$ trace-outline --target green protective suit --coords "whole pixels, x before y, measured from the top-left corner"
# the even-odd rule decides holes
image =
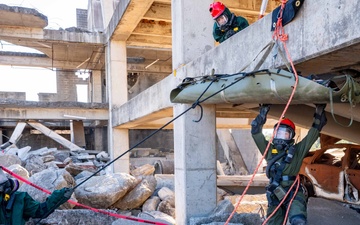
[[[230,37],[234,34],[240,31],[249,26],[249,25],[248,21],[244,18],[240,16],[236,16],[230,12],[228,8],[225,8],[224,14],[228,17],[229,21],[228,22],[228,30],[221,30],[218,26],[216,22],[214,23],[213,30],[213,36],[215,40],[216,41],[221,43]],[[233,16],[233,20],[231,21],[232,16]]]
[[[294,145],[296,149],[291,163],[285,165],[285,167],[282,173],[282,176],[296,176],[298,173],[302,164],[303,159],[308,153],[311,147],[317,139],[320,133],[318,129],[312,127],[309,131],[307,135],[304,139],[298,143]],[[288,215],[290,220],[295,216],[301,216],[307,219],[307,201],[305,197],[300,188],[293,201]],[[280,207],[277,211],[271,218],[267,224],[272,225],[277,225],[282,224],[287,210],[285,205]],[[255,134],[251,134],[257,146],[262,154],[265,152],[268,142],[265,138],[262,132]],[[267,196],[269,205],[267,212],[267,216],[270,216],[277,206],[277,204],[272,204],[270,203],[278,200],[275,195],[270,195],[272,196]],[[290,180],[288,181],[281,181],[280,185],[287,191],[290,187],[293,184],[294,180]],[[271,144],[265,158],[268,161],[273,157],[272,150],[275,147]],[[284,158],[280,158],[277,162],[281,162]],[[293,190],[296,191],[296,185]],[[289,195],[287,199],[290,199]]]
[[[48,197],[44,203],[40,203],[34,200],[28,193],[24,192],[16,192],[12,193],[10,199],[7,201],[5,201],[3,195],[1,195],[0,203],[1,207],[0,216],[0,225],[22,225],[31,218],[41,218],[51,213],[60,205],[67,201],[68,199],[64,197],[65,188],[60,190],[56,190]]]

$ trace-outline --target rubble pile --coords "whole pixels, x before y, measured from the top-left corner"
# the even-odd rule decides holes
[[[168,224],[175,224],[175,198],[173,182],[164,181],[161,177],[154,175],[155,167],[149,163],[131,170],[130,174],[109,172],[108,167],[93,175],[109,161],[108,153],[82,150],[74,151],[43,148],[35,151],[30,151],[30,147],[20,149],[13,149],[0,153],[0,164],[15,173],[34,184],[52,192],[63,187],[74,187],[78,184],[83,183],[76,188],[72,196],[71,200],[92,208],[106,210],[112,213],[154,221],[158,221]],[[140,224],[140,222],[122,219],[99,213],[66,202],[48,217],[41,220],[38,224]],[[223,200],[228,204],[226,208],[232,207],[225,214],[219,215],[224,209],[219,209],[206,218],[193,219],[192,224],[208,224],[208,221],[216,221],[231,213],[233,206],[230,200]],[[27,192],[36,200],[43,203],[48,195],[32,186],[19,181],[21,185],[19,191]],[[250,224],[261,224],[259,213],[248,213],[240,218],[236,217],[237,225],[247,220],[254,221]],[[218,193],[218,201],[222,200],[227,193],[219,188]],[[28,225],[37,223],[36,219],[28,221]],[[82,183],[86,178],[86,182]]]

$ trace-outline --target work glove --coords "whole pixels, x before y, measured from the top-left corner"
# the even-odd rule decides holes
[[[225,39],[227,39],[234,35],[236,33],[233,29],[229,29],[225,34]]]
[[[60,189],[64,191],[64,195],[63,193],[64,198],[66,198],[66,201],[71,198],[72,195],[74,191],[72,188],[62,188],[64,189]]]
[[[65,187],[66,188],[61,188],[63,189],[53,191],[53,193],[48,197],[46,201],[48,206],[51,207],[55,206],[55,205],[59,206],[64,203],[68,200],[69,200],[71,196],[74,191],[73,189]]]
[[[319,132],[320,132],[325,125],[326,125],[327,121],[325,110],[326,106],[326,104],[315,104],[316,108],[314,115],[314,117],[312,127],[316,128]]]
[[[270,104],[261,104],[259,110],[259,114],[251,123],[251,133],[254,134],[260,133],[262,130],[263,125],[265,124],[267,119],[267,115],[270,109]]]

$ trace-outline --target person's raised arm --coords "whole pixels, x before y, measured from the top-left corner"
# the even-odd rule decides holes
[[[316,108],[314,115],[314,117],[312,127],[316,129],[320,132],[325,125],[326,125],[327,121],[327,119],[325,113],[326,104],[315,104]]]
[[[262,132],[262,128],[264,124],[265,124],[267,119],[267,115],[270,109],[270,104],[262,104],[259,109],[259,113],[255,119],[251,122],[251,132],[253,135]]]

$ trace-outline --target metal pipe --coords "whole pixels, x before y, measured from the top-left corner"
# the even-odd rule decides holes
[[[261,5],[259,17],[258,19],[260,19],[265,15],[266,7],[267,9],[268,0],[263,0]]]

